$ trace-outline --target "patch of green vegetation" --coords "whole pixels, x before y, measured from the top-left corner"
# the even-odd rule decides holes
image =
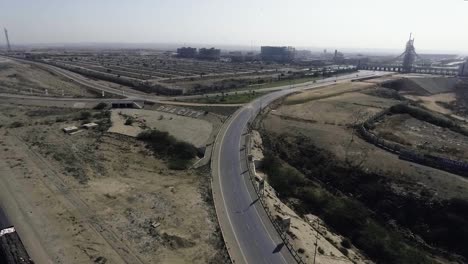
[[[265,83],[263,84],[251,85],[247,88],[249,89],[257,89],[270,88],[279,87],[283,86],[300,84],[313,81],[315,81],[320,78],[318,77],[302,77],[304,78],[292,79],[285,79],[272,82]]]
[[[352,166],[340,161],[328,151],[318,148],[306,137],[298,136],[263,134],[263,140],[266,151],[262,169],[267,173],[269,182],[283,198],[294,198],[296,210],[300,213],[313,213],[320,216],[327,224],[348,238],[355,245],[379,263],[431,263],[423,248],[419,248],[418,243],[405,237],[386,225],[390,222],[394,222],[399,226],[406,228],[423,239],[432,246],[468,257],[468,233],[468,201],[460,199],[436,200],[429,191],[422,187],[419,193],[395,191],[395,184],[403,188],[414,183],[389,180],[398,178],[382,171],[372,172],[358,166]],[[345,248],[350,245],[346,244],[341,245]]]
[[[88,120],[90,119],[92,115],[91,112],[87,111],[82,111],[78,114],[79,115],[75,117],[75,120]]]
[[[67,121],[67,118],[63,116],[58,116],[60,117],[56,117],[55,122],[60,123],[58,122],[63,122]]]
[[[247,103],[265,94],[266,93],[260,93],[253,91],[252,92],[246,93],[225,94],[223,93],[219,95],[211,96],[206,96],[202,98],[199,98],[195,99],[189,101],[191,102],[197,103],[214,104],[240,104]]]
[[[18,121],[16,121],[12,122],[9,126],[9,128],[18,128],[24,126],[24,125],[23,123]]]
[[[111,112],[108,110],[103,110],[93,115],[94,119],[95,118],[99,120],[95,122],[99,125],[97,129],[97,130],[102,133],[106,132],[112,125],[111,116]]]
[[[124,125],[129,126],[131,126],[135,121],[134,117],[130,116],[127,116],[126,120],[124,124]]]
[[[144,141],[147,145],[153,152],[157,156],[164,159],[168,159],[168,165],[170,169],[178,170],[182,170],[187,169],[190,165],[192,160],[196,157],[197,153],[197,149],[193,145],[186,142],[179,141],[172,136],[165,132],[160,131],[156,130],[146,130],[137,135],[137,139]]]
[[[100,102],[100,103],[96,105],[93,109],[98,110],[102,110],[106,108],[107,108],[108,105],[106,103],[102,102]]]

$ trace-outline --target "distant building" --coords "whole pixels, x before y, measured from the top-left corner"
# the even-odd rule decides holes
[[[264,61],[271,61],[281,63],[291,62],[294,59],[295,55],[295,49],[292,47],[286,47],[262,46],[261,49],[261,59]]]
[[[335,63],[343,63],[345,59],[343,53],[342,53],[337,50],[336,49],[334,54],[333,61]]]
[[[312,52],[309,50],[296,50],[295,53],[295,58],[297,59],[306,60],[311,58],[312,56]]]
[[[181,58],[195,58],[197,55],[197,49],[195,48],[187,47],[177,48],[177,56]]]
[[[459,68],[459,76],[461,76],[468,77],[468,58],[467,58],[465,63],[461,64]]]
[[[253,61],[258,60],[258,56],[253,52],[247,52],[244,56],[244,61],[249,61],[249,62]]]
[[[229,52],[228,56],[231,60],[233,62],[243,62],[244,60],[244,56],[242,52],[240,51],[232,51],[234,52]]]
[[[221,50],[220,49],[210,48],[211,49],[204,48],[200,48],[199,51],[198,57],[199,59],[212,60],[219,60],[221,54]]]

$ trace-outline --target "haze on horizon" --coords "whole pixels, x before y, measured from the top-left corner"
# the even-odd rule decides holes
[[[236,1],[218,0],[201,0],[197,1],[179,0],[141,0],[137,1],[123,0],[83,0],[73,1],[51,0],[0,0],[0,26],[8,28],[12,44],[54,43],[176,43],[189,45],[199,43],[207,44],[256,46],[265,45],[285,45],[303,47],[351,49],[377,49],[402,50],[410,32],[414,32],[416,40],[416,48],[421,51],[432,51],[462,53],[468,54],[468,35],[465,31],[468,27],[468,2],[463,0],[386,0],[288,0],[240,0]],[[0,39],[3,46],[5,41],[2,33]]]

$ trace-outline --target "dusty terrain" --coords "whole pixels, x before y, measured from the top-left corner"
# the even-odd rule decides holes
[[[286,174],[295,176],[281,182],[285,175],[281,170],[268,172],[275,174],[276,188],[282,188],[284,192],[279,194],[280,198],[304,217],[315,208],[317,213],[329,218],[333,226],[340,229],[340,234],[351,234],[355,236],[366,236],[375,232],[396,232],[408,237],[412,237],[410,241],[419,241],[413,234],[407,235],[406,227],[422,235],[426,241],[432,240],[451,252],[467,252],[461,247],[453,246],[450,241],[439,236],[427,236],[418,228],[428,223],[427,234],[434,234],[439,231],[443,234],[457,224],[450,221],[450,203],[456,201],[465,204],[468,197],[468,182],[466,178],[432,168],[401,160],[395,155],[369,144],[357,136],[354,126],[362,122],[374,114],[402,102],[403,96],[394,90],[381,87],[350,84],[347,88],[330,86],[328,91],[311,91],[290,96],[272,106],[268,113],[258,122],[263,138],[268,140],[268,151],[295,167]],[[415,119],[402,116],[395,116],[394,120],[390,119],[377,126],[377,130],[396,131],[402,140],[407,140],[416,147],[427,148],[429,140],[433,151],[455,152],[461,157],[466,157],[466,138],[450,131],[435,127]],[[353,219],[366,209],[351,204],[345,205],[350,200],[358,201],[377,213],[375,217],[386,228],[380,227],[368,233],[353,233],[355,224],[344,227],[346,215],[353,215]],[[376,253],[383,248],[392,247],[382,242],[375,244],[362,242],[371,239],[360,240],[355,238],[352,243],[361,243],[359,248],[369,248],[364,253],[374,259],[382,258],[382,254]],[[440,215],[448,225],[432,220],[437,208],[441,208]],[[415,254],[401,251],[393,256],[404,256],[407,262]],[[440,252],[433,255],[424,252],[426,257],[439,260]],[[428,246],[420,247],[408,242],[416,251]],[[370,222],[364,222],[364,228],[372,229]],[[334,215],[336,208],[341,208],[344,212]],[[460,212],[462,221],[466,221],[464,212]],[[310,193],[302,184],[312,187]],[[430,214],[423,217],[422,208]],[[396,221],[404,227],[398,227],[391,221]],[[269,159],[269,166],[278,166]],[[303,176],[294,173],[294,169],[299,170]],[[322,194],[323,190],[328,190],[330,194]],[[368,246],[383,243],[376,247]],[[327,198],[334,197],[330,203]],[[411,216],[411,209],[415,215]]]
[[[169,133],[179,140],[185,141],[190,143],[197,147],[202,147],[206,145],[214,128],[211,123],[200,118],[187,117],[160,111],[133,109],[114,109],[111,116],[112,126],[109,130],[109,132],[118,133],[134,137],[139,133],[145,129],[155,129]],[[134,123],[130,125],[125,125],[126,120],[130,117],[135,119]]]
[[[290,234],[294,238],[292,242],[296,250],[300,250],[302,259],[308,263],[328,264],[351,263],[366,263],[370,262],[367,258],[363,256],[357,248],[347,249],[347,255],[344,255],[340,250],[342,247],[340,245],[344,238],[338,235],[327,227],[320,218],[314,215],[310,214],[301,217],[284,203],[279,199],[275,191],[270,185],[266,184],[264,197],[267,205],[274,217],[283,219],[287,217],[291,217],[291,223]],[[262,160],[264,156],[263,152],[262,139],[257,130],[252,130],[252,148],[251,152],[254,160]],[[260,170],[256,170],[256,178],[266,178],[266,175]]]
[[[92,121],[99,122],[106,118],[101,111],[91,111],[91,116],[81,114],[83,110],[60,108],[30,107],[7,104],[0,104],[0,161],[1,201],[19,205],[9,212],[22,237],[33,237],[25,242],[27,249],[37,256],[44,256],[40,253],[42,249],[53,263],[219,263],[225,261],[225,256],[221,253],[222,241],[219,235],[215,215],[210,203],[209,172],[202,170],[170,171],[164,161],[155,159],[142,143],[129,137],[103,133],[98,130],[85,130],[73,135],[64,134],[61,129],[66,126]],[[76,120],[80,117],[86,116],[86,120]]]
[[[62,77],[32,65],[11,60],[2,57],[0,60],[0,93],[8,93],[43,96],[61,96],[84,97],[95,97],[100,95],[89,91],[85,88]]]
[[[395,175],[399,175],[404,171],[411,175],[415,181],[431,188],[439,195],[446,197],[468,197],[468,180],[452,174],[400,160],[394,155],[373,146],[356,136],[350,126],[363,121],[372,115],[400,102],[394,99],[368,95],[367,92],[351,92],[327,98],[307,101],[300,104],[288,105],[288,100],[277,109],[273,109],[263,122],[263,126],[270,131],[274,131],[279,134],[288,133],[303,135],[309,138],[319,147],[328,149],[339,158],[343,160],[364,160],[364,166],[372,170],[381,170],[388,171]]]
[[[393,115],[386,118],[376,126],[375,133],[388,140],[393,141],[412,148],[435,155],[444,156],[460,160],[468,161],[468,137],[452,131],[414,118],[407,114],[402,115]]]

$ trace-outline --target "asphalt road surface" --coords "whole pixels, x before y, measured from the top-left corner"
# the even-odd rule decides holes
[[[261,97],[239,109],[220,131],[215,143],[212,165],[213,181],[212,186],[215,205],[218,218],[225,242],[232,260],[236,263],[294,263],[292,256],[282,242],[260,203],[256,202],[257,197],[247,171],[245,152],[243,151],[244,137],[248,122],[254,119],[259,111],[273,101],[281,97],[294,92],[328,85],[335,82],[339,83],[368,76],[389,74],[384,72],[361,71],[358,78],[356,73],[320,80],[315,83],[308,83],[271,88],[269,91],[278,90]],[[116,94],[122,92],[114,88],[91,82],[82,76],[53,66],[41,64],[42,66],[84,85]],[[151,95],[147,95],[135,92],[126,94],[128,99],[146,100],[155,102],[169,98]],[[8,220],[4,220],[4,214],[0,210],[0,223],[9,224]]]
[[[217,215],[228,251],[234,263],[295,263],[294,259],[282,242],[260,203],[256,202],[257,197],[255,193],[247,171],[245,154],[243,150],[244,138],[248,122],[254,119],[260,110],[278,98],[294,92],[321,87],[335,82],[339,83],[348,81],[352,79],[376,75],[385,75],[386,73],[364,71],[359,73],[359,77],[356,77],[356,73],[335,78],[330,78],[318,81],[316,84],[278,91],[266,95],[246,105],[237,111],[221,130],[216,140],[212,162],[213,184],[213,193]]]
[[[0,206],[0,230],[2,230],[6,228],[11,227],[12,225],[6,216],[2,208]]]

